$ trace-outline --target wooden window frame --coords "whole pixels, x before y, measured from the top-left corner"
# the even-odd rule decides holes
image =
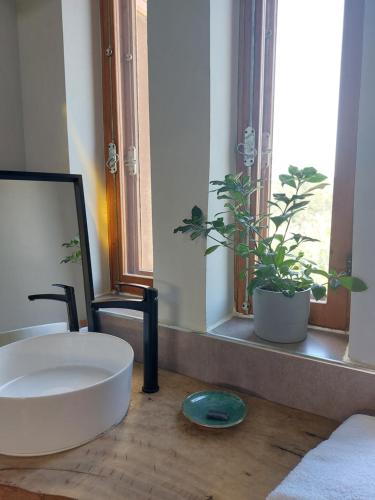
[[[254,214],[265,209],[270,190],[270,181],[271,173],[269,163],[270,156],[266,149],[272,148],[272,138],[265,138],[264,131],[272,128],[276,24],[277,0],[241,0],[240,11],[239,60],[238,144],[242,142],[244,129],[251,123],[256,132],[256,148],[258,152],[251,174],[253,181],[262,178],[264,182],[263,194],[259,194],[252,200],[251,209]],[[352,247],[354,192],[361,69],[364,5],[364,0],[345,0],[342,53],[335,167],[333,195],[332,220],[329,267],[338,271],[347,270],[351,259]],[[315,325],[337,330],[347,330],[349,326],[350,312],[350,294],[342,288],[336,291],[329,290],[326,303],[312,302],[309,323]],[[245,282],[237,277],[240,270],[244,269],[246,263],[239,257],[235,257],[236,278],[235,289],[235,303],[237,312],[244,314],[251,312],[251,298],[247,295]],[[238,155],[237,172],[244,172],[243,158]],[[270,57],[265,61],[264,55],[266,50],[270,51]],[[264,95],[272,95],[271,99],[264,99]],[[259,42],[252,44],[252,37]]]
[[[107,199],[110,275],[112,290],[119,290],[129,293],[136,293],[133,288],[118,285],[118,283],[134,283],[149,286],[153,285],[152,273],[128,274],[123,272],[123,264],[126,257],[126,252],[137,252],[137,241],[128,242],[123,229],[130,219],[137,216],[134,212],[130,214],[124,205],[124,197],[120,195],[127,187],[123,164],[125,145],[129,139],[129,134],[133,133],[127,125],[130,121],[119,115],[126,110],[130,120],[134,115],[134,105],[131,94],[134,90],[129,77],[121,66],[125,62],[127,54],[126,45],[121,38],[125,30],[119,30],[120,19],[133,18],[132,3],[125,0],[100,0],[102,63],[103,115],[105,154],[107,158],[108,144],[112,142],[117,145],[118,161],[118,171],[114,175],[106,167],[106,183]],[[116,76],[124,72],[124,80],[119,80]],[[131,32],[127,34],[130,40],[135,35]],[[122,90],[121,85],[127,85],[127,91]],[[134,188],[127,190],[128,194],[134,192]],[[125,95],[125,102],[120,102]]]

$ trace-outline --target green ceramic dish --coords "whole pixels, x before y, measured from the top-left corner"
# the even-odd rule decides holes
[[[215,428],[226,428],[234,426],[242,422],[246,416],[247,410],[245,403],[241,398],[234,394],[228,392],[214,391],[202,391],[191,394],[184,399],[182,409],[184,416],[192,422],[204,427]],[[220,420],[208,418],[209,414],[214,415],[223,416],[226,420]]]

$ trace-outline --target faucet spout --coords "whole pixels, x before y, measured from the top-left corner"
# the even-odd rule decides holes
[[[52,300],[66,302],[66,298],[65,295],[53,294],[32,294],[34,295],[29,295],[28,298],[30,301],[39,300]]]
[[[29,295],[28,298],[30,301],[39,300],[48,300],[61,301],[66,303],[67,309],[69,328],[70,331],[79,331],[79,325],[77,309],[75,297],[74,287],[69,286],[60,284],[53,284],[52,286],[60,287],[64,289],[64,294],[37,294]]]

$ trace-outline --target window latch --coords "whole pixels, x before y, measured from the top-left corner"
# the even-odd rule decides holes
[[[237,145],[237,152],[243,156],[243,162],[246,167],[251,167],[254,165],[255,159],[257,152],[255,148],[255,130],[251,126],[245,127],[243,142]]]
[[[137,150],[135,146],[132,146],[127,149],[125,160],[125,166],[127,167],[128,173],[129,175],[133,176],[137,175]]]
[[[352,273],[352,256],[351,254],[347,256],[346,263],[346,273],[347,275],[351,275]]]
[[[112,174],[116,174],[118,170],[118,166],[117,166],[119,159],[119,154],[118,156],[117,151],[116,144],[112,142],[108,144],[108,158],[106,164],[106,165],[109,169],[111,173]]]

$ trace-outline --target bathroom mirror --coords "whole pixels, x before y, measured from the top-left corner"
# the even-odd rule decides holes
[[[93,327],[90,308],[93,292],[85,210],[81,176],[77,175],[0,171],[0,332],[5,334],[16,331],[19,338],[41,333],[49,333],[66,330],[68,320],[66,303],[53,300],[29,300],[27,296],[35,294],[64,294],[64,290],[51,285],[60,284],[74,287],[80,327]]]

